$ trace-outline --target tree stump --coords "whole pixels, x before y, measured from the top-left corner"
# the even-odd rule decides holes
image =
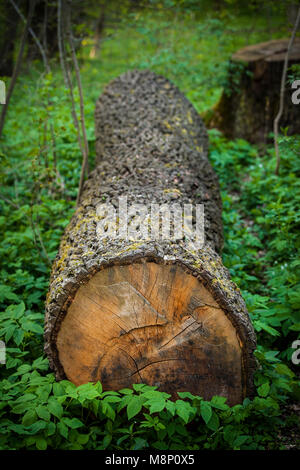
[[[53,266],[46,304],[45,331],[45,350],[58,379],[67,378],[77,385],[100,380],[104,388],[117,390],[139,382],[154,385],[175,397],[177,391],[188,391],[208,399],[215,395],[226,396],[230,404],[239,403],[252,392],[253,383],[255,336],[245,305],[238,288],[232,281],[219,256],[223,242],[221,214],[221,201],[217,178],[208,160],[208,138],[203,122],[193,107],[175,86],[166,79],[148,71],[131,71],[112,81],[101,96],[96,105],[96,165],[85,184],[78,208],[64,234]],[[128,207],[136,203],[149,207],[154,203],[161,207],[165,205],[204,204],[206,244],[199,248],[190,243],[188,235],[184,238],[136,238],[112,236],[112,228],[121,228],[122,211],[101,231],[103,216],[98,210],[107,204],[118,210],[121,196],[126,196]],[[191,214],[192,225],[196,223],[196,214]],[[129,229],[134,220],[128,216]],[[160,227],[166,222],[160,218]]]
[[[284,39],[280,40],[274,40],[246,47],[240,50],[232,56],[228,76],[228,82],[219,102],[211,114],[204,119],[208,127],[220,129],[227,138],[243,138],[252,143],[267,143],[269,135],[273,130],[273,124],[279,108],[281,80],[284,61],[289,40]],[[299,106],[292,103],[291,97],[294,90],[287,83],[285,93],[284,111],[280,123],[280,127],[288,129],[287,135],[300,134],[300,117]],[[300,38],[296,38],[289,57],[289,67],[296,64],[300,64]]]

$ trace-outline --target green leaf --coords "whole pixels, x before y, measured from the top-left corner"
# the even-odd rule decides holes
[[[53,397],[50,397],[48,404],[48,409],[50,413],[59,419],[62,417],[63,413],[63,408],[61,404]]]
[[[38,416],[46,421],[50,421],[50,414],[46,406],[38,405],[36,409],[36,412]]]
[[[258,320],[256,321],[254,321],[254,325],[258,332],[259,331],[262,329],[264,330],[273,336],[280,336],[280,334],[278,331],[264,323]]]
[[[43,328],[39,325],[38,324],[26,319],[24,319],[21,324],[22,324],[22,327],[25,331],[32,332],[40,334],[43,334]]]
[[[18,296],[12,292],[12,290],[10,286],[2,285],[0,285],[0,301],[2,302],[6,299],[14,301],[18,301]]]
[[[19,346],[22,342],[24,338],[24,331],[20,329],[19,329],[15,330],[15,331],[13,335],[13,338],[17,346]]]
[[[245,435],[241,435],[237,437],[234,441],[233,445],[236,449],[237,446],[238,448],[247,441],[250,436]]]
[[[101,396],[101,392],[99,392],[95,386],[91,383],[87,383],[79,386],[77,388],[78,400],[79,398],[80,403],[82,403],[86,400],[92,400],[96,398]]]
[[[32,408],[33,408],[34,404],[30,403],[30,404],[27,402],[23,402],[25,403],[20,403],[14,406],[13,405],[12,411],[13,413],[18,414],[22,414]]]
[[[36,395],[35,395],[31,393],[25,393],[25,394],[20,396],[16,401],[15,403],[19,403],[28,402],[36,399],[37,398]]]
[[[40,450],[46,450],[47,448],[47,442],[45,438],[41,436],[37,436],[35,439],[37,449]]]
[[[103,389],[102,385],[100,381],[98,381],[94,386],[97,391],[98,391],[100,397],[101,393],[102,395]]]
[[[176,406],[174,402],[168,400],[166,403],[166,408],[172,416],[174,416],[176,411]]]
[[[59,432],[66,440],[68,437],[68,427],[64,424],[65,423],[61,421],[57,423],[57,427],[59,431]]]
[[[149,408],[150,413],[153,413],[162,411],[165,407],[166,402],[164,399],[159,399],[161,400],[149,400],[145,403],[145,407],[146,405],[150,405],[150,410]]]
[[[103,400],[103,402],[110,403],[117,403],[121,401],[122,401],[122,397],[114,396],[106,396]]]
[[[145,439],[138,437],[139,438],[135,438],[135,442],[134,445],[133,450],[140,450],[146,447],[148,447],[147,441]]]
[[[53,383],[53,394],[56,396],[63,396],[65,392],[63,387],[60,382],[57,382]]]
[[[132,397],[127,406],[127,415],[129,420],[135,416],[141,411],[143,403],[145,400],[143,398],[142,400],[140,396],[132,396]]]
[[[14,324],[9,326],[6,328],[5,339],[6,344],[9,340],[10,340],[14,333],[17,328],[17,325]]]
[[[45,421],[43,421],[39,420],[32,424],[28,430],[28,433],[32,435],[36,434],[40,431],[46,428],[47,424]]]
[[[200,409],[201,415],[206,424],[208,423],[212,416],[212,411],[211,407],[208,402],[201,402]]]
[[[103,401],[102,404],[102,410],[103,414],[109,418],[113,421],[115,418],[115,411],[113,407],[108,403]]]
[[[41,356],[32,363],[32,367],[33,369],[42,370],[48,370],[49,366],[49,362],[47,358],[44,358]]]
[[[134,390],[138,392],[142,391],[151,390],[155,390],[157,387],[146,386],[148,385],[141,383],[138,384],[133,384],[132,386]]]
[[[296,323],[288,328],[291,330],[294,331],[300,331],[300,323]]]
[[[231,445],[234,441],[236,437],[236,433],[237,434],[233,426],[232,425],[229,425],[225,426],[223,431],[224,439],[225,441]]]
[[[293,378],[295,376],[294,372],[289,369],[285,364],[281,363],[282,364],[277,364],[275,368],[276,372],[282,375],[285,375],[291,378]]]
[[[220,425],[219,418],[217,414],[213,410],[211,418],[208,422],[207,425],[207,427],[210,429],[214,431],[217,431]]]
[[[63,419],[62,417],[62,422],[67,426],[72,429],[76,429],[81,427],[85,425],[78,419],[76,418],[69,419],[71,418],[64,417]]]
[[[117,410],[118,412],[128,405],[132,397],[130,396],[132,395],[123,395],[125,396],[121,397],[121,400],[118,405]]]
[[[148,398],[148,399],[158,401],[163,399],[167,399],[171,397],[171,395],[165,392],[161,392],[156,390],[146,390],[144,389],[142,393],[143,397]]]
[[[194,395],[189,392],[177,392],[177,395],[181,398],[187,398],[192,400],[196,398],[200,398]]]
[[[186,424],[188,423],[191,412],[193,409],[189,403],[182,400],[177,400],[176,403],[176,411],[178,416],[183,419],[183,420]]]
[[[112,436],[109,434],[108,436],[108,434],[104,437],[102,445],[103,449],[106,449],[108,447],[112,440]]]
[[[271,362],[279,362],[280,360],[276,357],[279,353],[279,351],[267,351],[264,355],[267,360]],[[258,359],[260,359],[259,354],[257,351],[258,355]]]
[[[28,410],[23,417],[22,422],[23,425],[25,426],[29,426],[33,424],[37,419],[37,415],[34,409],[30,409],[32,410]]]
[[[130,395],[133,394],[133,390],[128,388],[124,388],[124,389],[119,390],[119,393],[126,395]]]
[[[213,396],[210,402],[211,406],[217,409],[222,410],[226,410],[230,407],[225,403],[227,399],[226,397],[218,396]]]
[[[49,421],[47,424],[46,429],[45,427],[47,436],[51,436],[51,435],[55,434],[56,428],[56,426],[54,422]]]
[[[87,443],[89,439],[89,434],[78,434],[77,438],[77,442],[83,445]]]
[[[17,372],[16,372],[13,374],[14,376],[23,375],[30,371],[31,369],[31,365],[27,364],[24,364],[19,367],[18,368]]]
[[[16,305],[12,311],[12,314],[13,318],[18,319],[20,319],[23,315],[25,311],[25,305],[23,301],[20,304]]]
[[[268,382],[266,382],[257,389],[259,396],[264,397],[266,397],[268,394],[270,390],[270,386]]]

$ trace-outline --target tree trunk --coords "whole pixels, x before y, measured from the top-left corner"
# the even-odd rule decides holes
[[[281,80],[284,61],[289,39],[281,40],[274,40],[241,49],[233,55],[228,78],[228,83],[219,102],[213,112],[206,116],[205,121],[210,128],[219,128],[227,138],[243,138],[252,143],[268,143],[269,135],[273,130],[273,123],[279,108]],[[287,135],[300,134],[300,118],[299,107],[293,104],[291,97],[293,91],[290,84],[286,84],[284,109],[279,127],[288,128]],[[296,38],[290,54],[289,66],[300,63],[300,38]]]
[[[215,395],[227,396],[229,404],[238,403],[252,391],[253,382],[255,335],[239,289],[231,282],[228,270],[223,266],[219,254],[223,243],[220,195],[218,181],[207,157],[208,147],[207,133],[201,119],[193,107],[177,88],[166,79],[148,71],[131,71],[110,83],[96,104],[96,165],[85,184],[78,208],[65,232],[53,267],[46,305],[45,334],[45,350],[58,379],[67,378],[76,384],[100,380],[105,389],[117,389],[141,382],[153,385],[175,396],[176,391],[189,391],[208,399]],[[147,241],[141,228],[153,228],[152,221],[138,205],[140,218],[130,210],[135,203],[142,204],[154,218],[153,204],[174,209],[174,221],[180,225],[184,204],[204,204],[206,241],[202,247],[196,246],[192,234],[185,230],[182,239],[177,232],[163,238],[157,228],[164,230],[168,219],[167,210]],[[114,208],[117,214],[121,197],[127,197],[128,221],[126,225],[124,204],[117,216],[109,219],[105,210]],[[192,223],[192,233],[198,220],[193,212]],[[129,233],[121,233],[126,227]],[[114,236],[118,228],[119,237]]]
[[[292,2],[294,3],[289,3],[287,6],[287,19],[292,28],[296,20],[299,7],[299,2]],[[299,32],[300,28],[300,26],[298,29]]]
[[[93,58],[97,56],[99,52],[100,48],[100,44],[105,25],[106,10],[106,6],[105,1],[100,7],[100,11],[99,16],[96,23],[94,37],[94,43],[89,54],[90,58]]]
[[[6,76],[11,77],[13,73],[13,68],[14,62],[13,58],[15,45],[16,41],[16,35],[19,19],[16,14],[14,9],[8,0],[7,0],[1,5],[0,12],[0,76]]]
[[[28,33],[31,23],[34,12],[36,0],[30,0],[27,18],[20,43],[18,54],[11,79],[9,85],[7,92],[6,100],[1,113],[0,118],[0,137],[1,137],[5,122],[5,119],[10,100],[18,77],[20,70],[22,62],[25,46],[28,35]]]

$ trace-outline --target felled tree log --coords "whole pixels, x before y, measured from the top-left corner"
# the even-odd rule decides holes
[[[58,379],[67,378],[77,385],[91,381],[101,381],[105,389],[120,389],[140,382],[152,385],[175,396],[177,391],[189,391],[208,399],[215,395],[226,396],[230,404],[238,403],[252,391],[253,382],[255,335],[244,302],[236,285],[231,282],[228,270],[223,266],[219,254],[223,243],[220,194],[217,178],[208,160],[208,138],[203,122],[193,107],[177,88],[166,79],[148,71],[133,71],[125,74],[110,83],[98,101],[96,107],[97,162],[84,187],[79,206],[65,232],[52,270],[50,286],[46,304],[45,333],[45,350]],[[126,196],[128,208],[135,203],[143,204],[148,208],[152,204],[204,204],[206,241],[200,250],[191,244],[187,234],[186,239],[131,239],[113,237],[111,232],[98,231],[104,217],[98,212],[102,204],[110,204],[118,210],[120,196]],[[110,221],[110,229],[125,226],[119,221],[125,216],[121,211],[117,218]]]
[[[212,113],[208,114],[204,120],[209,128],[219,128],[227,138],[243,138],[252,143],[266,143],[270,134],[273,130],[273,124],[279,108],[281,80],[284,61],[289,40],[283,39],[270,41],[243,48],[234,54],[229,67],[228,82],[219,102]],[[300,116],[299,107],[292,103],[293,89],[287,85],[285,95],[284,108],[279,127],[288,128],[288,135],[300,133]],[[296,38],[289,56],[289,67],[300,63],[300,38]]]

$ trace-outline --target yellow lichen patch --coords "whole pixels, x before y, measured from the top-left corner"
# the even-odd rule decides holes
[[[193,121],[190,111],[188,111],[187,116],[188,121],[191,125],[193,122]]]
[[[68,258],[70,250],[71,250],[71,246],[68,244],[63,240],[60,247],[60,253],[61,255],[59,259],[55,264],[54,269],[58,270],[59,271],[64,269],[65,264],[65,260]]]
[[[163,120],[163,124],[170,130],[172,129],[172,127],[169,122],[165,120],[164,122]]]
[[[168,189],[164,189],[164,193],[175,193],[179,195],[182,195],[181,191],[176,188],[172,188]]]
[[[144,243],[142,242],[137,242],[139,243],[135,243],[131,245],[127,248],[126,249],[125,251],[133,250],[139,247]]]
[[[84,256],[89,256],[94,254],[95,252],[92,250],[90,250],[86,252],[85,251]]]
[[[215,278],[212,280],[212,284],[217,284],[222,290],[222,291],[227,293],[228,297],[233,297],[232,291],[229,289],[228,284],[227,282],[224,282],[224,280],[219,278]]]
[[[177,166],[179,165],[175,162],[173,163],[166,163],[164,166],[168,168],[172,168]]]
[[[145,242],[137,242],[139,243],[134,243],[131,245],[122,250],[117,252],[117,253],[111,251],[106,253],[106,256],[113,255],[115,257],[117,257],[129,251],[134,250],[141,246]]]

